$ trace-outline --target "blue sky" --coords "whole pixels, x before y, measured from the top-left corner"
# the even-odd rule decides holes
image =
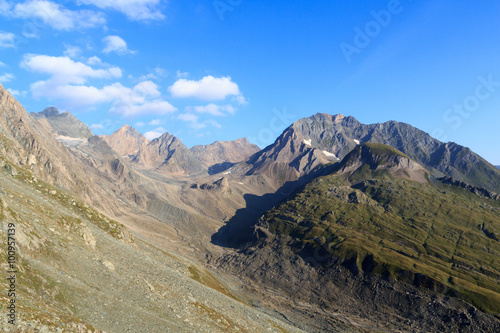
[[[167,131],[177,136],[188,146],[247,137],[262,147],[270,143],[293,121],[319,112],[352,115],[365,124],[395,120],[409,123],[444,141],[453,141],[471,148],[494,164],[499,164],[500,120],[500,3],[496,1],[356,1],[260,1],[238,0],[203,1],[117,0],[16,1],[0,0],[0,82],[13,93],[29,112],[38,112],[51,105],[69,111],[89,125],[96,134],[110,134],[124,124],[130,124],[150,138]]]

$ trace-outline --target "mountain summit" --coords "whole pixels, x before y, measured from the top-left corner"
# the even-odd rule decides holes
[[[340,161],[359,144],[367,142],[384,144],[395,148],[426,168],[432,174],[438,177],[449,176],[462,181],[500,193],[500,171],[478,155],[467,148],[454,143],[443,143],[424,132],[405,123],[395,121],[366,125],[361,123],[352,116],[334,115],[319,113],[310,117],[301,119],[295,122],[271,145],[252,157],[248,162],[253,167],[249,173],[258,172],[268,174],[285,180],[294,180],[304,175],[319,165],[329,161],[333,162]]]
[[[54,134],[67,137],[76,138],[88,139],[94,135],[88,126],[86,125],[70,113],[68,112],[61,113],[57,108],[53,107],[49,107],[40,112],[36,113],[33,112],[29,114],[35,119],[40,120],[45,119],[49,123],[53,130]]]
[[[140,133],[134,128],[129,125],[125,125],[110,135],[100,135],[110,146],[112,148],[122,156],[127,156],[132,155],[136,153],[141,149],[145,147],[150,141]]]

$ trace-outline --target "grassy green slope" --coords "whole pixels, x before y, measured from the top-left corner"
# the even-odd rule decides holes
[[[386,174],[376,175],[372,180],[363,180],[358,177],[354,186],[344,178],[333,174],[316,179],[309,183],[292,198],[266,213],[263,220],[272,232],[291,236],[294,240],[293,245],[297,252],[307,252],[319,247],[327,249],[336,261],[349,267],[354,273],[375,274],[409,283],[448,295],[461,298],[490,313],[500,313],[500,241],[500,202],[478,197],[464,190],[446,185],[423,184],[401,179],[396,179]]]

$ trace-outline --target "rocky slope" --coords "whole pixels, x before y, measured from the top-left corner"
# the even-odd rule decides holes
[[[500,268],[496,259],[500,252],[497,236],[500,232],[500,203],[496,200],[481,198],[460,187],[436,182],[423,167],[392,147],[376,144],[363,144],[350,153],[339,163],[334,166],[330,174],[311,181],[289,198],[264,214],[254,227],[253,238],[236,252],[214,260],[217,265],[245,276],[251,281],[285,294],[298,302],[309,302],[320,305],[325,311],[322,316],[325,323],[339,312],[372,319],[379,329],[426,332],[454,331],[469,332],[496,332],[500,327],[500,321],[478,310],[494,314],[500,311],[500,289],[497,282],[500,277]]]
[[[500,200],[500,194],[475,186],[470,185],[464,182],[454,179],[451,177],[444,177],[437,179],[442,183],[456,186],[467,190],[479,196],[487,198],[496,200]]]
[[[201,241],[217,228],[216,220],[199,215],[195,209],[183,203],[180,196],[184,183],[136,170],[101,138],[91,137],[75,145],[63,146],[54,138],[57,134],[46,118],[34,120],[12,96],[0,86],[0,238],[5,239],[10,222],[16,225],[18,277],[17,293],[18,317],[16,328],[8,325],[3,314],[0,320],[1,327],[11,331],[119,332],[126,331],[162,332],[166,330],[185,331],[301,331],[276,317],[276,312],[249,307],[246,303],[258,301],[246,290],[240,290],[240,285],[210,272],[192,260],[200,258]],[[7,300],[5,293],[1,298],[3,310]],[[2,280],[0,287],[7,291],[6,280]]]
[[[10,223],[14,223],[17,246],[16,266],[17,274],[16,290],[17,320],[14,326],[7,324],[3,309],[0,321],[0,329],[10,332],[163,332],[167,331],[190,332],[257,332],[261,331],[282,332],[300,332],[300,330],[282,320],[246,305],[254,299],[244,290],[234,293],[224,285],[228,283],[191,260],[152,241],[152,237],[134,236],[120,223],[107,217],[81,201],[70,193],[43,182],[17,166],[4,164],[0,171],[0,237],[4,240]],[[151,232],[161,232],[164,242],[181,244],[181,238],[160,229],[151,219],[148,224]],[[5,292],[0,297],[2,308],[10,301]],[[6,280],[2,278],[0,289],[8,290]],[[1,263],[2,271],[7,271],[6,263]]]

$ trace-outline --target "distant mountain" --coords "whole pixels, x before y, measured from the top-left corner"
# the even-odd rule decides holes
[[[151,141],[148,140],[134,128],[127,124],[108,136],[101,135],[102,139],[106,141],[112,148],[135,165],[141,168],[152,169],[167,175],[174,175],[191,176],[200,175],[206,172],[213,174],[224,171],[236,163],[244,160],[260,150],[256,145],[250,144],[246,138],[223,142],[217,141],[209,145],[198,145],[189,149],[176,137],[166,132],[160,137]]]
[[[481,313],[467,303],[493,314],[500,312],[500,263],[497,259],[500,249],[500,201],[479,196],[466,189],[436,181],[425,168],[395,148],[380,144],[366,143],[358,146],[333,168],[330,174],[314,179],[301,188],[292,196],[264,214],[255,226],[252,238],[235,253],[226,255],[217,261],[220,266],[232,269],[262,285],[283,292],[295,301],[308,300],[320,306],[327,312],[346,311],[354,315],[368,316],[388,330],[409,330],[399,319],[404,318],[412,322],[412,331],[439,332],[446,312],[446,328],[451,331],[494,332],[500,330],[500,321]]]
[[[140,149],[145,147],[149,142],[145,137],[134,128],[128,125],[125,125],[110,135],[101,135],[102,138],[118,153],[123,156],[128,156],[137,153]]]
[[[178,138],[168,133],[164,134],[141,147],[137,153],[131,155],[131,159],[132,163],[140,167],[152,169],[161,173],[174,176],[188,176],[199,175],[207,171],[207,169]]]
[[[216,173],[224,171],[236,163],[247,159],[254,154],[261,150],[259,147],[251,143],[245,138],[232,141],[217,141],[209,145],[199,145],[193,146],[190,150],[198,160],[199,160],[208,168],[210,173]]]
[[[500,165],[495,166],[500,169]]]
[[[87,139],[95,135],[92,132],[89,127],[68,112],[61,113],[57,108],[53,107],[49,107],[42,111],[37,113],[32,112],[30,114],[34,119],[39,120],[45,119],[49,123],[53,130],[54,134],[61,136],[72,138],[81,139]]]
[[[492,165],[469,149],[454,143],[443,143],[424,132],[407,124],[394,121],[376,124],[366,125],[360,123],[353,116],[346,117],[342,115],[331,115],[319,113],[311,117],[302,119],[292,124],[274,143],[250,158],[248,162],[252,167],[248,174],[261,173],[274,177],[282,182],[296,179],[306,174],[319,165],[329,161],[333,162],[341,160],[360,143],[369,142],[386,144],[399,150],[423,166],[435,176],[450,176],[456,179],[500,193],[500,172]]]

